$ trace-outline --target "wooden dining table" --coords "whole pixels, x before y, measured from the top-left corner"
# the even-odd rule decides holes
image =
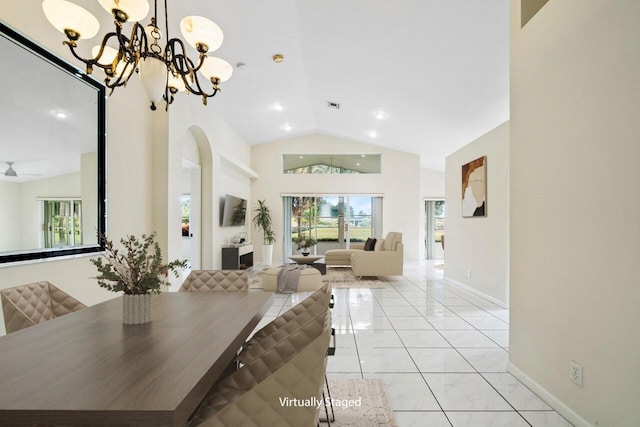
[[[122,325],[122,296],[0,338],[0,425],[35,425],[182,426],[232,361],[237,351],[272,304],[272,294],[264,292],[206,292],[198,293],[181,292],[152,295],[152,322],[142,325]]]

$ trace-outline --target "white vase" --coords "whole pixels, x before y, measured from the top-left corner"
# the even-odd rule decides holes
[[[123,324],[140,324],[149,323],[151,320],[151,294],[135,295],[124,294],[123,297]]]
[[[269,266],[272,264],[273,250],[273,244],[269,244],[271,245],[263,245],[262,248],[262,262],[264,266]]]

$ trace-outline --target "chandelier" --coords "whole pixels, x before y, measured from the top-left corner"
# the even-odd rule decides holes
[[[44,0],[42,4],[43,10],[50,23],[68,38],[62,43],[68,46],[74,57],[85,64],[87,74],[92,74],[94,68],[102,69],[106,76],[104,83],[113,92],[117,87],[125,86],[134,72],[138,73],[153,111],[159,101],[165,99],[167,109],[178,92],[182,91],[201,96],[203,104],[207,105],[207,99],[216,95],[220,90],[219,84],[231,78],[233,68],[228,62],[207,54],[221,47],[224,34],[218,25],[206,18],[198,16],[188,16],[181,19],[180,26],[183,37],[198,53],[197,61],[188,57],[185,42],[177,38],[172,38],[161,44],[162,34],[158,26],[157,12],[158,0],[154,0],[154,13],[150,23],[146,27],[138,23],[148,15],[150,7],[148,0],[98,0],[101,6],[114,17],[115,30],[104,35],[101,44],[93,47],[90,58],[82,58],[77,51],[79,39],[92,39],[99,31],[99,22],[88,10],[66,0]],[[167,0],[164,0],[165,35],[168,39]],[[199,77],[204,77],[212,84],[207,89]],[[125,33],[125,23],[132,23],[131,31]]]

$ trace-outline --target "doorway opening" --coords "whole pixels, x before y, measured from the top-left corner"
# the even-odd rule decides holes
[[[445,200],[425,200],[425,259],[444,259],[445,240],[444,236],[445,232],[445,215],[446,215]]]
[[[188,270],[200,270],[201,262],[201,170],[199,165],[193,163],[183,159],[181,204],[181,225],[182,247],[182,258],[187,260],[188,264]]]

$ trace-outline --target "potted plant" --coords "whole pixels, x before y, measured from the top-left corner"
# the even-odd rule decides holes
[[[312,237],[307,237],[304,235],[302,235],[293,239],[293,242],[297,244],[297,249],[302,251],[303,256],[308,256],[310,252],[310,248],[311,248],[317,244],[317,240]]]
[[[156,233],[148,235],[143,234],[140,240],[130,234],[120,240],[123,251],[116,248],[113,242],[104,235],[99,236],[105,246],[102,258],[95,258],[90,260],[96,267],[99,273],[96,277],[99,286],[114,292],[124,292],[123,303],[123,323],[127,324],[148,323],[150,319],[150,295],[160,293],[162,285],[168,284],[165,279],[171,271],[178,278],[180,268],[187,267],[187,260],[176,260],[166,264],[162,262],[161,248],[155,240]]]
[[[266,203],[266,200],[258,200],[258,206],[254,211],[253,223],[258,230],[261,230],[263,234],[262,256],[263,264],[268,266],[272,264],[273,249],[273,245],[275,241],[275,234],[272,229],[272,219],[270,210]]]

